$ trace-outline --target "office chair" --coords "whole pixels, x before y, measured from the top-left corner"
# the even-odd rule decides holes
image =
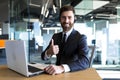
[[[96,46],[94,45],[90,46],[88,46],[89,48],[89,58],[90,62],[89,67],[92,67],[94,57],[95,53]]]

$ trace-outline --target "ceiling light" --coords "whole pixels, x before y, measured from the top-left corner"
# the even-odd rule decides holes
[[[38,5],[30,3],[29,5],[32,6],[36,7],[40,7],[40,5]]]
[[[44,12],[44,5],[43,5],[41,10],[41,14],[45,13]]]
[[[45,18],[46,17],[47,17],[49,13],[49,10],[46,10]]]
[[[56,9],[55,5],[53,5],[53,9],[54,13],[56,13]]]
[[[120,6],[116,6],[116,9],[120,9]]]
[[[60,5],[60,9],[62,5],[62,0],[59,0]]]

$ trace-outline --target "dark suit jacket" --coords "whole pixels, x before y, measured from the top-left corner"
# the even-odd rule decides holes
[[[54,39],[54,44],[59,46],[60,51],[59,52],[57,55],[57,58],[56,65],[66,64],[70,67],[70,71],[74,71],[81,70],[85,69],[89,67],[89,60],[87,56],[88,56],[88,51],[87,40],[86,42],[87,37],[84,35],[82,35],[77,31],[73,29],[73,30],[67,40],[64,46],[64,48],[61,47],[62,37],[62,32],[55,34],[54,34],[52,38]],[[49,48],[50,44],[49,45],[46,49],[42,54],[41,56],[43,60],[47,59],[45,57],[45,51]]]

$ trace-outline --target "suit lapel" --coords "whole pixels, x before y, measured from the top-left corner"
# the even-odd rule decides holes
[[[72,43],[70,42],[75,40],[73,39],[76,37],[74,37],[76,33],[76,32],[73,28],[73,30],[69,36],[66,42],[64,48],[64,52],[69,45],[69,43]]]

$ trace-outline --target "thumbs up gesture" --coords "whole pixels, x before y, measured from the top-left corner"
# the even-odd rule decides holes
[[[52,38],[51,43],[49,49],[47,51],[47,55],[50,55],[48,56],[53,55],[54,55],[58,54],[59,50],[59,46],[58,45],[54,45],[54,40]]]
[[[51,46],[54,46],[54,40],[52,38],[51,42]]]

